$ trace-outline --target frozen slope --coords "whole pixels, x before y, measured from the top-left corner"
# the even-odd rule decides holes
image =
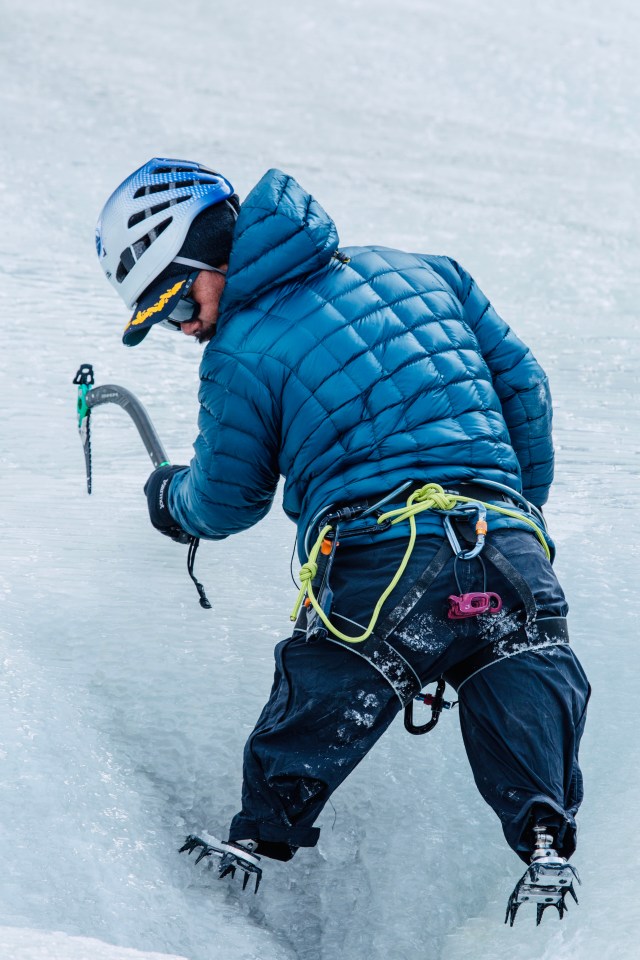
[[[0,927],[0,949],[3,957],[7,957],[13,960],[86,960],[90,958],[94,960],[185,960],[182,958],[165,954],[143,952],[110,945],[99,941],[94,938],[72,937],[60,932],[49,933],[26,928]]]
[[[640,357],[638,322],[638,45],[640,16],[631,0],[613,0],[606,12],[592,0],[547,0],[531,5],[466,0],[328,3],[243,0],[82,4],[77,0],[4,0],[0,31],[0,211],[0,306],[5,325],[0,359],[3,411],[0,453],[0,583],[3,595],[0,690],[0,946],[14,960],[75,960],[83,938],[98,940],[105,960],[127,956],[126,949],[203,960],[388,960],[565,960],[633,960],[639,938],[637,814],[640,750],[636,744],[640,438],[637,419]],[[86,498],[71,379],[80,362],[93,361],[99,381],[121,383],[140,394],[175,462],[187,462],[195,433],[198,348],[177,337],[151,337],[135,351],[118,343],[126,316],[96,265],[92,234],[99,207],[118,181],[150,155],[189,156],[223,168],[243,196],[269,165],[294,174],[335,217],[343,243],[379,242],[454,256],[466,266],[548,369],[556,402],[557,482],[547,512],[559,549],[557,565],[571,602],[573,641],[595,685],[583,755],[587,791],[577,863],[583,879],[580,904],[562,925],[548,917],[539,930],[523,915],[513,930],[501,926],[507,897],[522,868],[472,784],[454,715],[425,740],[409,738],[398,722],[326,808],[320,845],[287,865],[269,864],[259,896],[243,895],[175,853],[185,832],[203,827],[222,834],[238,803],[242,746],[269,690],[273,642],[286,635],[294,592],[287,569],[294,530],[276,507],[261,526],[223,544],[204,544],[197,567],[215,605],[213,614],[199,609],[182,550],[150,529],[141,488],[150,465],[123,411],[103,408],[94,417],[94,495]]]

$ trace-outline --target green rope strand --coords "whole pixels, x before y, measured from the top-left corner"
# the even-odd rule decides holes
[[[311,584],[317,573],[317,557],[323,541],[327,535],[332,529],[332,525],[326,525],[320,532],[319,536],[310,553],[307,561],[302,567],[299,574],[301,585],[295,605],[290,618],[294,622],[297,618],[306,593],[311,589]],[[314,606],[317,610],[317,600]]]

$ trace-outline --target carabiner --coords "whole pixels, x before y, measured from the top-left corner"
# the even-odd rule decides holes
[[[484,546],[487,531],[486,508],[481,502],[472,502],[458,505],[455,509],[446,513],[444,520],[444,527],[447,537],[456,556],[462,560],[471,560],[480,554]],[[471,520],[471,516],[476,516],[475,530],[476,536],[476,542],[473,548],[466,550],[462,548],[452,525],[452,519],[457,518]]]
[[[437,681],[436,693],[434,695],[422,694],[417,695],[414,700],[420,700],[427,705],[431,707],[431,718],[425,724],[415,724],[413,716],[413,700],[406,705],[404,712],[404,724],[406,731],[414,735],[419,735],[427,733],[434,728],[437,724],[443,709],[450,709],[454,704],[443,699],[443,695],[445,690],[445,680],[441,676]]]

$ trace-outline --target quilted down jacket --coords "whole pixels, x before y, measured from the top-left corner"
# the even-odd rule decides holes
[[[387,493],[409,479],[450,483],[482,477],[508,484],[539,506],[546,501],[553,474],[552,410],[547,378],[530,351],[498,315],[470,276],[452,259],[373,246],[338,249],[338,234],[332,219],[294,179],[277,170],[268,171],[244,201],[237,224],[216,332],[204,351],[201,367],[199,434],[190,468],[174,476],[169,493],[169,510],[186,531],[205,538],[220,539],[254,525],[269,511],[280,475],[285,478],[282,506],[301,532],[324,505],[348,503]],[[389,534],[406,537],[406,531],[394,526]]]

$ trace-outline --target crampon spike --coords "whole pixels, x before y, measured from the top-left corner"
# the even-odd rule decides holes
[[[522,903],[536,903],[536,925],[540,924],[545,910],[549,907],[554,907],[558,910],[559,920],[563,918],[568,909],[566,901],[567,893],[571,895],[577,904],[578,899],[573,886],[573,880],[581,882],[576,870],[564,859],[556,855],[543,860],[534,861],[527,869],[515,888],[508,901],[505,922],[513,926],[516,914]]]
[[[246,889],[251,875],[255,875],[255,894],[261,882],[262,870],[258,865],[261,858],[240,843],[228,842],[222,842],[213,837],[209,837],[205,840],[194,835],[189,835],[179,851],[190,854],[200,847],[202,848],[196,859],[196,864],[202,860],[211,856],[219,857],[218,874],[220,879],[227,877],[235,878],[236,870],[241,872],[243,876],[242,890]]]
[[[188,835],[185,842],[178,852],[181,853],[186,852],[190,855],[194,849],[202,843],[199,838],[193,835]]]

